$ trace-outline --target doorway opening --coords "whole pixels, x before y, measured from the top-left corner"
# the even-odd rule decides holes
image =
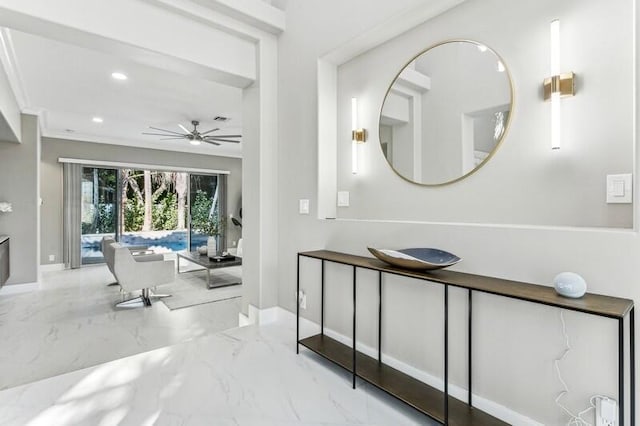
[[[205,244],[209,236],[216,236],[219,249],[225,249],[226,221],[226,180],[223,174],[192,174],[187,172],[106,168],[96,167],[83,167],[82,177],[81,232],[81,265],[104,263],[100,245],[103,236],[111,236],[124,245],[146,246],[156,253],[167,253],[188,250],[192,251]]]

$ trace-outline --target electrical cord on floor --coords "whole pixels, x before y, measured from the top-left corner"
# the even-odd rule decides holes
[[[555,400],[556,405],[564,411],[570,418],[566,426],[591,426],[593,425],[581,417],[596,408],[594,400],[598,398],[606,398],[600,395],[595,395],[590,398],[590,406],[579,413],[575,414],[568,409],[560,400],[569,393],[569,389],[561,374],[560,363],[564,360],[571,350],[570,340],[566,328],[566,323],[564,317],[564,311],[560,310],[560,318],[562,325],[562,331],[565,341],[565,349],[561,356],[554,360],[554,364],[558,379],[564,388],[558,395]]]

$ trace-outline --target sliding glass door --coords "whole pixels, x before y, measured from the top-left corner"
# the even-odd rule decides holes
[[[88,167],[83,167],[81,186],[81,264],[92,264],[105,262],[101,250],[100,243],[103,236],[107,235],[115,237],[117,226],[117,170],[111,169]]]
[[[224,189],[224,177],[219,175],[199,175],[191,174],[189,181],[189,201],[190,219],[189,250],[194,251],[199,247],[207,244],[207,240],[210,235],[217,235],[218,250],[221,251],[225,250],[224,238],[226,226],[224,208],[226,195]]]
[[[102,237],[111,236],[124,245],[146,246],[157,253],[166,253],[184,250],[195,250],[206,243],[209,235],[217,235],[219,251],[225,250],[226,220],[226,175],[198,175],[181,172],[90,167],[83,167],[81,187],[81,263],[85,265],[105,262],[101,250]]]
[[[183,172],[176,172],[145,170],[120,169],[120,218],[119,241],[126,245],[144,245],[158,253],[173,252],[186,249],[188,240],[187,217],[188,174]]]

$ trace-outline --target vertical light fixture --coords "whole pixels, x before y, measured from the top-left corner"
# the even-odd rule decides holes
[[[557,18],[550,23],[550,67],[551,77],[545,79],[543,84],[544,88],[544,100],[551,100],[551,148],[555,150],[560,148],[562,135],[561,132],[561,108],[560,101],[561,97],[572,96],[575,94],[575,75],[573,72],[560,74],[560,22]]]
[[[359,173],[358,145],[366,141],[366,130],[358,127],[358,111],[357,98],[352,98],[351,102],[352,122],[352,130],[351,134],[352,138],[352,173],[355,174]]]
[[[560,74],[560,23],[558,18],[550,23],[550,69],[552,77]],[[560,116],[560,92],[556,90],[552,90],[551,99],[551,145],[552,149],[559,149],[561,137]]]

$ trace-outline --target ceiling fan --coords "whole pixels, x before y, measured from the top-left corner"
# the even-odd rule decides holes
[[[211,133],[221,129],[216,128],[202,132],[198,131],[199,121],[194,120],[190,122],[193,126],[193,130],[190,131],[181,124],[177,125],[186,133],[175,132],[171,130],[162,129],[150,126],[149,128],[163,133],[155,133],[143,132],[144,135],[163,136],[160,140],[176,140],[185,139],[189,140],[192,145],[199,145],[203,142],[219,146],[220,142],[239,143],[241,142],[235,138],[241,138],[241,135],[212,135]]]

